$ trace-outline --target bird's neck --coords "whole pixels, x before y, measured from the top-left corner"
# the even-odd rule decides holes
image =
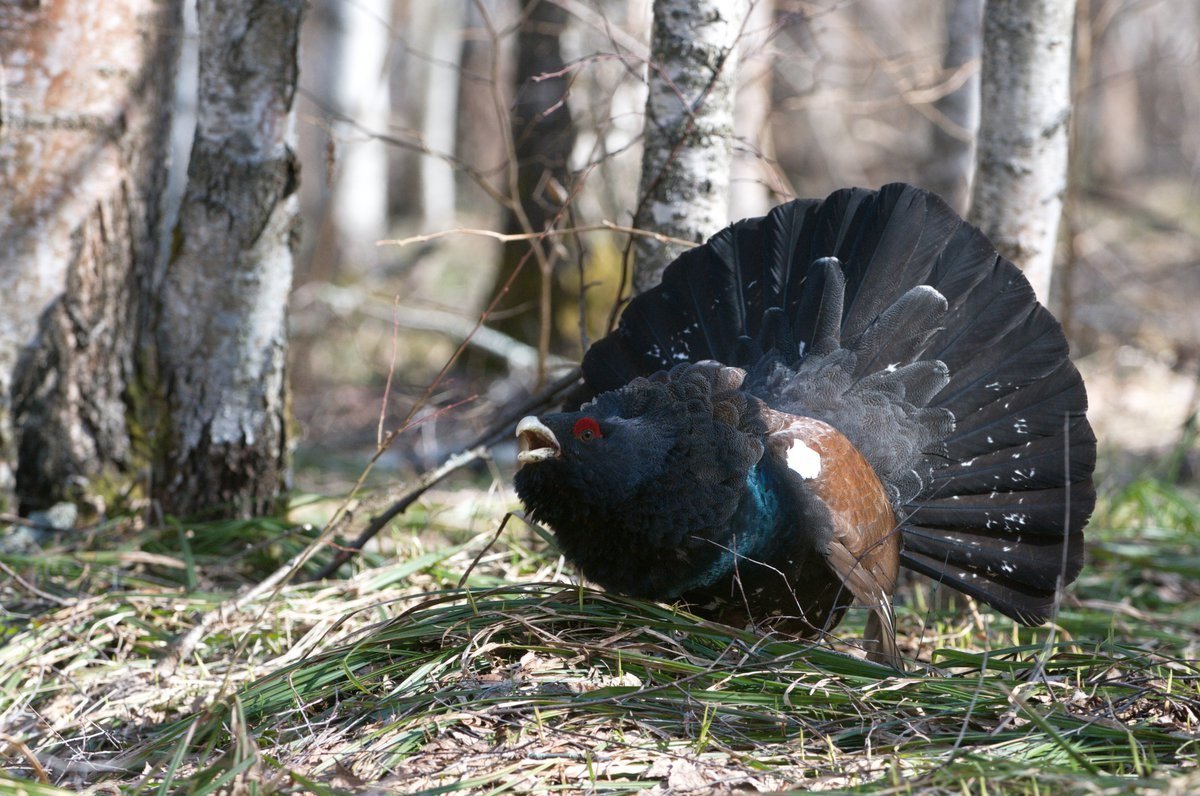
[[[775,477],[762,462],[748,472],[746,483],[747,487],[731,520],[721,554],[711,565],[685,585],[684,592],[709,586],[736,572],[740,561],[765,561],[769,559],[782,538],[781,529],[786,520],[786,509],[780,498],[780,490]]]

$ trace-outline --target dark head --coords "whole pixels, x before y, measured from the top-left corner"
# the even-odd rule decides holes
[[[722,551],[713,541],[721,542],[749,472],[762,455],[764,429],[757,413],[757,402],[739,390],[744,373],[709,362],[682,366],[601,395],[578,411],[523,418],[518,427],[520,468],[514,486],[533,519],[553,529],[565,553],[588,577],[608,589],[628,594],[664,599],[675,597],[693,568],[712,562]]]

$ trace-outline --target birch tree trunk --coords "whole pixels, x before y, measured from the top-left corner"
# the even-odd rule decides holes
[[[635,227],[698,243],[727,224],[734,123],[738,38],[749,10],[748,0],[655,0],[645,120],[644,151],[639,193],[642,198],[634,222]],[[633,289],[639,293],[657,284],[666,265],[682,251],[682,246],[665,244],[640,235],[635,240],[636,264]]]
[[[387,236],[389,154],[385,143],[369,134],[387,132],[390,112],[389,75],[391,0],[323,0],[310,4],[310,24],[321,22],[305,55],[304,67],[313,73],[305,85],[318,96],[320,112],[333,111],[327,139],[330,183],[324,192],[326,204],[313,214],[329,214],[315,226],[316,239],[314,257],[323,279],[356,279],[379,264],[380,252],[375,242]]]
[[[450,156],[455,154],[456,134],[460,101],[460,83],[463,47],[462,38],[467,16],[466,0],[440,0],[436,3],[412,7],[413,20],[429,37],[422,39],[432,62],[424,64],[425,80],[421,87],[423,95],[421,125],[423,143],[433,152]],[[420,177],[422,228],[426,231],[440,230],[453,226],[456,212],[456,175],[453,165],[440,157],[427,154],[420,159]]]
[[[980,78],[979,63],[982,47],[982,23],[984,0],[947,0],[945,9],[946,43],[943,67],[949,79],[970,70],[958,87],[939,99],[934,105],[941,118],[933,130],[932,156],[927,169],[927,187],[937,193],[960,214],[965,214],[969,207],[975,164],[975,140],[979,124],[980,106]]]
[[[1043,304],[1048,300],[1055,244],[1067,178],[1071,51],[1075,1],[1071,0],[988,0],[984,17],[984,40],[981,99],[983,108],[978,141],[977,166],[970,219],[989,236],[1001,254],[1022,268]]]
[[[161,233],[161,202],[180,21],[179,0],[110,0],[104,3],[0,0],[0,255],[0,504],[7,504],[15,486],[23,510],[106,491],[103,481],[126,478],[135,465],[128,398],[135,393],[135,347]]]
[[[388,71],[389,65],[391,0],[334,0],[340,25],[334,71],[334,108],[367,130],[378,132],[386,130],[389,122],[390,103]],[[331,214],[339,239],[339,258],[350,263],[349,273],[355,274],[374,269],[379,261],[378,241],[387,235],[388,152],[383,141],[368,136],[346,122],[334,122],[334,135],[341,138],[340,173],[333,188]]]
[[[165,275],[158,329],[158,363],[165,386],[169,432],[156,472],[154,493],[165,512],[182,516],[247,516],[270,509],[287,476],[286,385],[285,381],[286,303],[291,283],[295,240],[298,172],[292,146],[292,104],[297,78],[297,47],[304,0],[199,0],[200,88],[197,129],[189,167],[189,183],[179,215],[174,254]]]

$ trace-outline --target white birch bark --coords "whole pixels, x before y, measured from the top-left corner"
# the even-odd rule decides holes
[[[292,147],[292,104],[297,78],[297,48],[303,0],[199,0],[200,66],[198,121],[189,170],[189,183],[179,215],[174,256],[165,274],[158,325],[158,361],[165,387],[170,436],[156,471],[155,493],[165,512],[183,516],[211,515],[244,516],[270,509],[286,475],[285,379],[286,303],[291,283],[296,229],[297,168]]]
[[[749,9],[748,0],[655,0],[645,120],[643,163],[639,194],[642,198],[634,226],[672,237],[700,242],[729,223],[729,197],[739,36]],[[639,235],[635,240],[636,264],[633,288],[639,293],[658,283],[664,268],[683,248]]]
[[[26,509],[69,497],[90,497],[98,479],[119,478],[133,467],[127,401],[135,375],[134,351],[141,318],[143,288],[152,273],[161,227],[160,207],[180,13],[178,0],[113,0],[103,3],[0,1],[0,505],[15,487]]]
[[[982,106],[971,220],[986,232],[1002,255],[1021,267],[1043,304],[1049,296],[1054,250],[1067,179],[1071,52],[1075,0],[989,0],[985,9],[981,99]]]
[[[456,146],[462,50],[462,34],[466,21],[466,3],[462,0],[440,0],[435,4],[413,7],[414,19],[429,34],[421,40],[421,48],[432,59],[425,65],[421,125],[423,143],[433,154],[423,154],[420,164],[422,227],[427,231],[443,229],[453,226],[456,208],[456,179],[454,167],[439,155],[454,155]]]
[[[359,274],[374,268],[379,258],[378,241],[386,236],[388,200],[388,152],[384,142],[365,133],[388,130],[390,107],[388,71],[390,39],[391,0],[333,0],[331,6],[333,57],[327,61],[331,70],[331,106],[348,121],[335,121],[331,129],[338,145],[337,174],[331,189],[330,208],[336,240],[337,259],[349,266],[348,273]]]

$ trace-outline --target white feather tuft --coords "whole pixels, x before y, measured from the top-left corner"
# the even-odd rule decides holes
[[[802,479],[813,479],[819,477],[821,470],[821,459],[819,454],[800,440],[794,440],[786,453],[786,465]]]

